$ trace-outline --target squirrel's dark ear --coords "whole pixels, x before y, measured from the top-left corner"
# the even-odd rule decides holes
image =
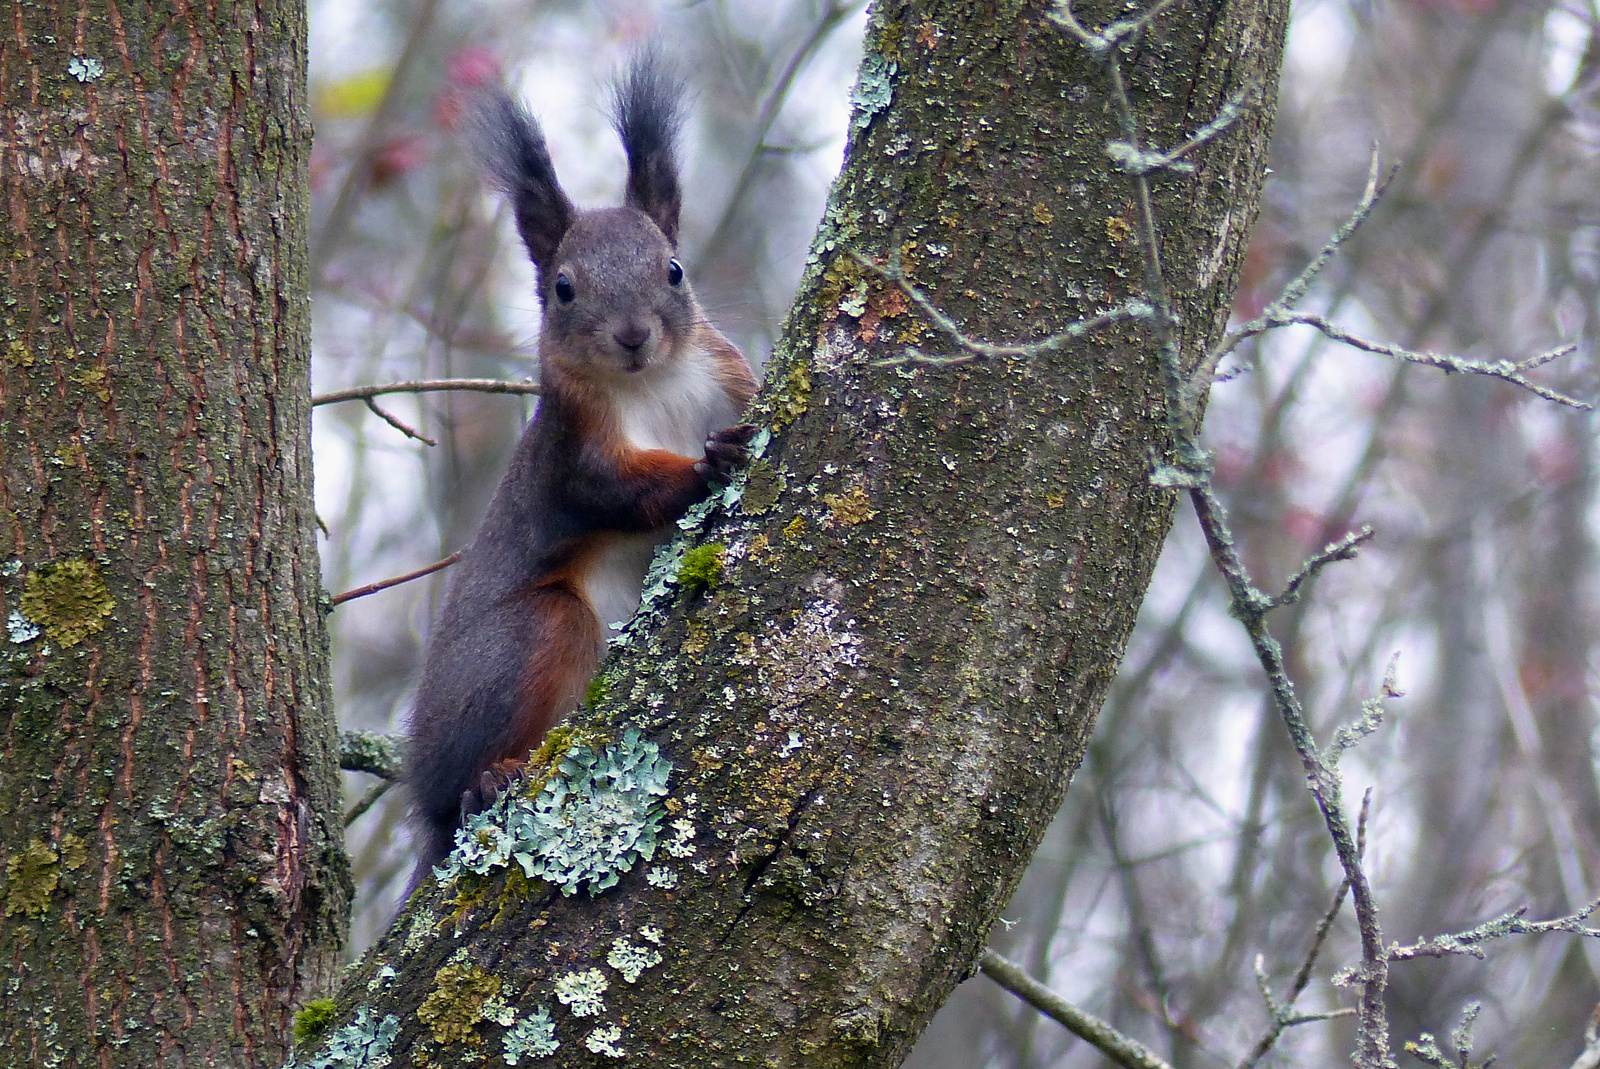
[[[676,157],[676,142],[682,122],[684,87],[681,79],[651,48],[638,53],[613,86],[613,119],[630,163],[625,203],[647,214],[676,247],[681,198]]]
[[[480,163],[490,178],[512,198],[518,229],[541,276],[552,267],[556,250],[572,222],[576,210],[558,183],[542,131],[536,120],[503,90],[497,88],[479,93],[470,109],[469,135]]]

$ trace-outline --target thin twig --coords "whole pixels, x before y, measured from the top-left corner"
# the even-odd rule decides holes
[[[363,399],[368,409],[391,426],[408,437],[422,442],[430,446],[437,446],[437,441],[422,434],[400,420],[379,406],[371,397]]]
[[[537,383],[523,381],[517,382],[492,379],[444,379],[407,381],[339,390],[313,396],[312,403],[313,407],[343,402],[367,399],[387,394],[451,391],[463,391],[525,395],[537,395],[541,389]]]
[[[1193,171],[1193,165],[1181,160],[1185,155],[1215,138],[1232,126],[1247,110],[1244,103],[1256,90],[1256,85],[1249,85],[1237,92],[1224,103],[1217,116],[1199,128],[1196,132],[1177,147],[1164,152],[1148,149],[1141,150],[1128,142],[1114,141],[1108,144],[1106,154],[1125,172],[1138,178],[1163,171],[1186,173]]]
[[[1101,313],[1075,321],[1059,332],[1033,343],[995,344],[971,338],[905,277],[900,262],[898,241],[892,241],[889,264],[880,264],[854,250],[845,250],[860,266],[898,287],[935,326],[965,352],[959,356],[939,356],[908,348],[899,356],[876,361],[874,366],[897,366],[911,363],[943,367],[965,364],[981,359],[1032,358],[1061,349],[1073,341],[1113,323],[1149,317],[1153,311],[1147,301],[1132,299]]]
[[[1321,760],[1331,769],[1337,768],[1344,753],[1378,729],[1383,721],[1386,700],[1404,695],[1398,688],[1396,673],[1399,656],[1398,652],[1391,656],[1377,695],[1362,702],[1360,715],[1351,723],[1339,726]],[[1370,798],[1370,788],[1363,800],[1362,820],[1364,821]],[[1358,837],[1357,857],[1364,855],[1364,840]],[[1364,823],[1359,832],[1364,836]]]
[[[1360,200],[1348,219],[1324,244],[1295,278],[1285,286],[1276,299],[1255,319],[1228,333],[1197,367],[1190,377],[1190,395],[1205,393],[1214,381],[1220,362],[1242,342],[1270,328],[1263,321],[1269,313],[1289,311],[1302,299],[1313,282],[1368,218],[1398,172],[1398,166],[1394,167],[1379,181],[1379,149],[1374,143],[1370,157],[1367,182]]]
[[[456,563],[462,557],[462,551],[458,550],[447,557],[424,567],[408,573],[375,582],[334,595],[330,598],[330,603],[335,606],[354,599],[362,597],[426,576]]]
[[[1272,697],[1305,769],[1309,787],[1351,883],[1363,951],[1356,1063],[1364,1069],[1383,1069],[1392,1064],[1388,1043],[1388,1025],[1383,996],[1388,974],[1376,904],[1361,864],[1341,800],[1342,785],[1336,771],[1323,762],[1285,666],[1282,649],[1267,630],[1264,618],[1273,601],[1252,583],[1236,548],[1223,506],[1212,486],[1208,459],[1198,440],[1199,410],[1188,389],[1162,267],[1158,235],[1148,178],[1134,176],[1140,241],[1145,264],[1146,295],[1156,310],[1151,324],[1157,341],[1175,464],[1157,469],[1170,485],[1185,485],[1212,555],[1229,588],[1233,614],[1243,623],[1268,679]],[[1128,143],[1138,148],[1138,125],[1114,50],[1101,50],[1111,82],[1113,104]]]
[[[1078,23],[1072,11],[1070,0],[1062,0],[1047,17],[1072,32],[1092,53],[1099,54],[1107,51],[1119,43],[1139,33],[1161,15],[1182,0],[1162,0],[1136,19],[1115,21],[1093,34]]]
[[[1341,864],[1351,884],[1362,946],[1362,965],[1347,976],[1361,987],[1361,1009],[1356,1064],[1366,1069],[1378,1069],[1392,1064],[1388,1046],[1388,1023],[1383,1000],[1388,960],[1383,945],[1377,907],[1343,808],[1341,778],[1321,756],[1285,666],[1282,650],[1265,627],[1265,612],[1271,601],[1253,586],[1235,547],[1223,506],[1208,481],[1188,492],[1211,552],[1230,589],[1233,614],[1243,622],[1267,677],[1274,702],[1304,767],[1308,787],[1328,829]]]
[[[979,957],[979,968],[987,976],[1066,1028],[1125,1069],[1171,1069],[1167,1062],[1137,1041],[1123,1034],[1106,1021],[1079,1008],[1026,975],[1020,966],[987,947]]]
[[[1309,325],[1331,339],[1364,351],[1453,373],[1477,374],[1514,384],[1544,399],[1580,411],[1593,411],[1593,406],[1533,382],[1521,373],[1576,351],[1576,344],[1565,344],[1522,361],[1476,361],[1448,354],[1418,351],[1362,337],[1334,324],[1320,313],[1284,311],[1264,313],[1256,322],[1266,321],[1265,330],[1290,325]]]
[[[1497,1059],[1495,1055],[1474,1066],[1470,1060],[1473,1044],[1473,1028],[1482,1006],[1474,999],[1465,1005],[1462,1018],[1452,1033],[1450,1039],[1454,1051],[1452,1055],[1446,1055],[1438,1046],[1434,1036],[1426,1032],[1421,1033],[1417,1041],[1408,1041],[1405,1045],[1405,1050],[1426,1064],[1442,1069],[1489,1069]]]
[[[345,816],[344,821],[346,829],[350,826],[370,809],[396,785],[396,780],[386,780],[375,785],[357,802]]]
[[[1358,530],[1327,546],[1320,552],[1309,559],[1290,579],[1281,593],[1272,599],[1272,608],[1296,603],[1300,597],[1305,584],[1334,562],[1351,560],[1356,556],[1360,546],[1369,541],[1376,534],[1370,526],[1364,526]]]
[[[1238,1064],[1237,1069],[1252,1069],[1272,1048],[1291,1023],[1301,1023],[1288,1013],[1308,985],[1317,959],[1350,889],[1350,883],[1347,877],[1341,881],[1332,902],[1315,929],[1311,943],[1291,984],[1285,1000],[1281,1007],[1275,1003],[1265,983],[1259,956],[1257,967],[1258,981],[1273,1022],[1250,1051]],[[1368,817],[1370,810],[1371,788],[1365,792],[1358,822],[1357,853],[1364,856]],[[1349,1015],[1355,1011],[1348,1008],[1330,1013],[1326,1016]]]
[[[1598,900],[1570,914],[1546,921],[1532,922],[1523,920],[1527,907],[1522,907],[1462,932],[1440,935],[1407,946],[1391,945],[1387,952],[1389,961],[1402,961],[1425,957],[1439,958],[1460,955],[1466,955],[1481,959],[1485,956],[1480,944],[1491,940],[1514,935],[1528,935],[1558,932],[1600,939],[1600,929],[1582,924],[1600,905]]]
[[[348,730],[339,733],[339,766],[341,770],[367,773],[389,781],[398,781],[402,774],[401,741],[398,737],[374,732]]]

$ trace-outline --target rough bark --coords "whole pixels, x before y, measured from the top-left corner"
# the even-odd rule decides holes
[[[0,35],[0,615],[8,619],[0,666],[0,862],[4,869],[0,1062],[9,1065],[280,1065],[291,1008],[333,977],[348,899],[310,486],[306,244],[309,136],[303,4],[266,0],[253,6],[17,4]]]
[[[846,251],[885,260],[896,243],[910,276],[975,337],[1035,339],[1141,293],[1143,278],[1131,184],[1108,164],[1106,142],[1120,138],[1101,66],[1047,20],[1045,4],[879,3],[871,19],[847,155],[755,414],[775,437],[700,532],[689,577],[643,611],[556,755],[583,741],[599,752],[637,726],[673,763],[660,849],[609,890],[565,896],[511,868],[426,886],[345,987],[333,1025],[337,1039],[415,1066],[494,1060],[543,1006],[561,1046],[536,1065],[594,1063],[605,1049],[661,1065],[895,1065],[952,987],[965,977],[1064,793],[1121,654],[1170,520],[1173,498],[1149,484],[1150,458],[1163,447],[1163,398],[1156,355],[1143,327],[1108,330],[1050,355],[943,367],[881,364],[910,345],[948,353],[950,344]],[[1160,18],[1125,65],[1148,139],[1169,146],[1212,117],[1232,92],[1257,86],[1256,108],[1225,138],[1194,154],[1195,172],[1157,181],[1167,274],[1188,349],[1198,351],[1224,326],[1247,232],[1258,204],[1287,5],[1266,0],[1180,4]],[[604,1008],[557,997],[587,975]],[[1091,25],[1128,15],[1129,9],[1094,4],[1077,14]],[[567,781],[543,753],[534,763],[538,780]],[[629,982],[627,955],[652,963]]]

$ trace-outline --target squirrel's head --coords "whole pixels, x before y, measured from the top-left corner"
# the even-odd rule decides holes
[[[693,333],[700,314],[675,248],[652,218],[636,208],[623,207],[578,213],[548,263],[538,270],[544,317],[540,343],[547,359],[559,361],[566,370],[605,380],[614,376],[633,376],[677,358]]]
[[[623,206],[592,211],[578,211],[559,185],[539,123],[501,90],[485,95],[475,112],[474,139],[489,173],[512,196],[518,228],[535,266],[544,321],[541,333],[541,357],[575,373],[602,377],[635,375],[679,356],[700,315],[676,251],[681,198],[675,152],[684,88],[651,51],[639,54],[613,86],[613,120],[628,156],[628,181]]]

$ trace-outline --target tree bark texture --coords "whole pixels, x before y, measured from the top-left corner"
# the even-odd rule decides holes
[[[303,4],[266,0],[256,5],[17,4],[0,30],[0,610],[8,630],[0,639],[0,858],[4,920],[0,924],[0,1064],[54,1066],[281,1065],[291,1008],[333,977],[348,897],[311,495],[306,248],[309,134]]]
[[[896,247],[910,277],[974,337],[1035,340],[1144,292],[1133,184],[1110,165],[1105,146],[1121,137],[1105,68],[1050,21],[1045,3],[880,2],[872,12],[846,159],[754,416],[775,435],[696,537],[692,572],[636,618],[569,739],[617,740],[635,725],[673,761],[661,848],[609,890],[568,896],[504,870],[425,887],[343,990],[334,1024],[340,1043],[371,1043],[400,1065],[494,1063],[542,1008],[560,1047],[517,1064],[586,1064],[878,1066],[896,1064],[955,984],[967,976],[1076,769],[1170,523],[1174,499],[1148,480],[1166,435],[1158,358],[1145,326],[1107,330],[1052,354],[943,367],[881,363],[913,346],[932,353],[953,351],[893,286],[859,267],[850,249],[883,262]],[[1122,62],[1148,140],[1169,147],[1212,118],[1230,94],[1254,85],[1255,107],[1227,136],[1193,154],[1194,172],[1155,181],[1166,268],[1188,353],[1196,354],[1223,329],[1262,180],[1288,4],[1266,0],[1202,0],[1167,11]],[[1077,14],[1094,26],[1138,11],[1100,3]]]

